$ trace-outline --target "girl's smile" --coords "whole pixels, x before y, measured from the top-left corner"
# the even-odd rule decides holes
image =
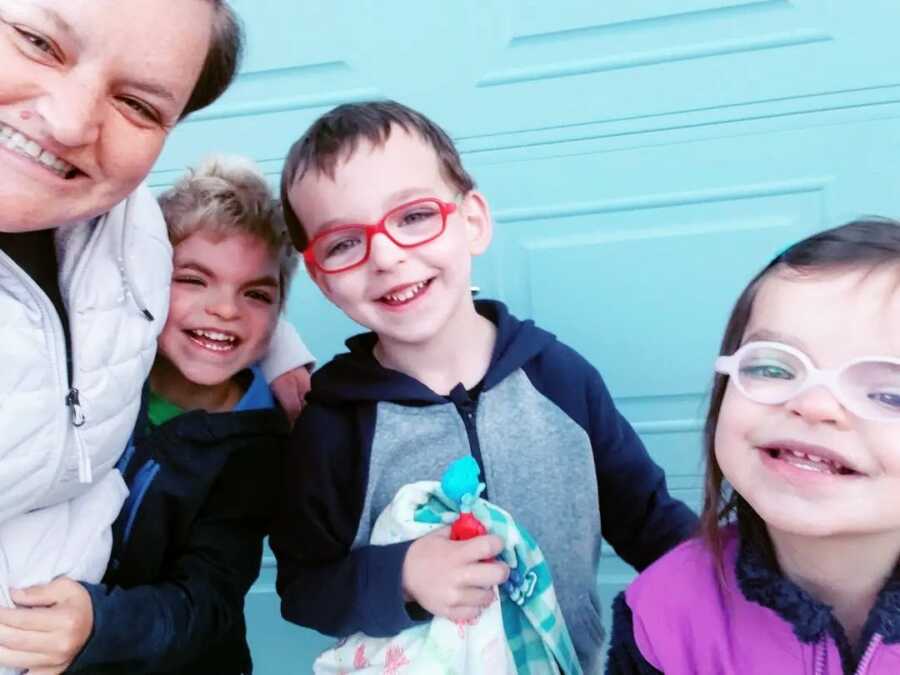
[[[790,440],[776,440],[757,446],[758,450],[766,457],[775,462],[774,467],[780,467],[785,464],[793,469],[807,475],[811,473],[826,476],[859,476],[861,473],[852,468],[851,463],[840,454],[828,448]]]

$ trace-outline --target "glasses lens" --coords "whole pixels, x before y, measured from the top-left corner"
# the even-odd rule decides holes
[[[900,365],[883,361],[863,361],[852,365],[841,372],[840,385],[859,416],[871,419],[900,419]]]
[[[393,238],[402,245],[415,245],[433,238],[440,234],[444,226],[444,218],[439,205],[436,201],[426,200],[402,206],[388,214],[385,223],[385,227]]]
[[[742,353],[737,367],[737,377],[740,388],[750,398],[761,403],[771,404],[786,401],[800,388],[807,375],[806,368],[799,358],[789,352],[770,346],[751,346]]]
[[[328,271],[341,269],[357,263],[365,257],[366,247],[366,234],[363,228],[350,227],[337,229],[316,240],[313,251],[316,261],[321,268]]]

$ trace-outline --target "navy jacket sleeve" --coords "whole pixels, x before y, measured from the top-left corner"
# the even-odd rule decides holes
[[[277,584],[283,618],[337,638],[361,631],[375,637],[393,635],[414,624],[405,606],[402,590],[402,565],[411,542],[382,546],[364,545],[351,550],[362,512],[367,480],[367,458],[374,426],[374,405],[334,409],[311,401],[303,411],[294,429],[286,458],[280,512],[274,523],[270,543],[278,564]]]
[[[624,593],[620,593],[615,599],[613,605],[613,622],[606,668],[606,675],[664,675],[660,671],[645,660],[634,639],[632,613],[625,600]]]
[[[176,555],[164,578],[156,583],[125,588],[103,584],[84,584],[91,596],[94,614],[94,632],[71,668],[71,672],[119,672],[138,673],[176,670],[195,658],[198,647],[203,649],[222,641],[237,622],[243,622],[244,597],[259,573],[263,540],[275,509],[275,486],[280,468],[281,453],[270,447],[233,454],[228,460],[191,528],[189,539],[183,549]]]
[[[682,541],[696,533],[698,518],[684,503],[669,495],[663,470],[652,460],[642,442],[626,419],[618,411],[599,373],[593,366],[570,348],[559,343],[526,369],[531,380],[576,421],[589,435],[593,451],[598,491],[602,535],[624,560],[640,571]]]

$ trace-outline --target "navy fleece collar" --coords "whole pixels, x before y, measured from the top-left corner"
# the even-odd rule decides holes
[[[372,401],[388,401],[410,405],[423,405],[446,402],[446,398],[436,393],[415,379],[397,371],[385,368],[374,358],[372,352],[378,337],[370,332],[352,337],[345,342],[349,352],[340,354],[314,374],[309,399],[325,403]],[[482,383],[482,390],[489,389],[536,356],[556,339],[553,335],[537,327],[529,320],[521,321],[511,315],[501,302],[481,300],[475,303],[476,310],[497,325],[497,335],[490,365]]]
[[[845,671],[852,673],[861,655],[853,650],[843,629],[833,615],[831,607],[817,600],[793,582],[785,577],[766,560],[766,556],[745,539],[742,538],[736,564],[736,575],[742,592],[747,599],[772,610],[792,626],[794,634],[801,642],[809,644],[818,641],[826,634],[831,634],[840,652]],[[900,575],[895,574],[880,591],[863,629],[858,650],[862,651],[876,633],[881,635],[885,644],[900,643]]]

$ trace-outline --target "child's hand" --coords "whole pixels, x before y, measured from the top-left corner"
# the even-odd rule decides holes
[[[473,619],[497,598],[493,587],[503,583],[510,573],[507,565],[493,559],[503,550],[503,542],[499,537],[492,535],[479,536],[465,541],[449,541],[449,528],[444,528],[417,540],[409,548],[403,565],[402,582],[404,592],[434,616],[441,616],[454,621],[465,621]]]
[[[82,649],[90,636],[93,626],[93,609],[90,596],[81,583],[62,577],[47,584],[20,590],[11,590],[11,597],[18,607],[14,609],[0,608],[0,664],[21,668],[27,668],[29,675],[56,675],[65,671]]]
[[[311,386],[311,376],[309,371],[304,365],[284,373],[270,383],[271,388],[292,424],[301,411],[304,404],[304,399]]]

